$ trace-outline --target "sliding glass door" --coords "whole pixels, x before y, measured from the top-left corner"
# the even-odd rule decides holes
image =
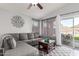
[[[74,45],[76,49],[79,49],[79,17],[75,17],[74,20]]]
[[[79,17],[72,17],[74,18],[62,19],[61,22],[61,33],[62,43],[68,46],[72,46],[77,49],[79,49]]]
[[[62,44],[69,46],[73,46],[72,42],[73,44],[73,18],[68,18],[70,19],[65,19],[61,20],[61,34]]]

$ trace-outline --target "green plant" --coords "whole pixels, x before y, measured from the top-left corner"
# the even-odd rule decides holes
[[[48,43],[49,43],[49,38],[47,37],[45,37],[44,41]]]

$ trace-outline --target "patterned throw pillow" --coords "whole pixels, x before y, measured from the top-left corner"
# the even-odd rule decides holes
[[[14,38],[9,38],[7,41],[8,44],[10,49],[16,48],[16,42]]]
[[[7,40],[3,40],[2,43],[1,49],[2,48],[4,48],[4,51],[6,51],[10,49],[9,45],[7,44]]]
[[[3,35],[2,38],[3,40],[1,48],[4,48],[4,51],[7,51],[8,50],[16,47],[16,42],[13,36],[6,34],[7,35]]]

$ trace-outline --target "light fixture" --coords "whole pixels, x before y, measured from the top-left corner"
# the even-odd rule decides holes
[[[43,7],[40,3],[33,2],[35,3],[30,3],[28,7],[27,8],[27,9],[31,9],[32,6],[36,6],[40,8],[38,9],[41,9],[42,11]]]

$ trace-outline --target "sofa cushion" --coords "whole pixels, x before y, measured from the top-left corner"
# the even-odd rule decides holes
[[[34,39],[35,37],[34,38],[34,33],[28,33],[28,39]]]
[[[19,33],[10,33],[10,35],[11,35],[16,39],[14,40],[19,41]]]
[[[34,33],[34,37],[37,38],[39,37],[39,33]]]
[[[19,40],[28,40],[28,36],[27,33],[20,33],[19,36]]]

